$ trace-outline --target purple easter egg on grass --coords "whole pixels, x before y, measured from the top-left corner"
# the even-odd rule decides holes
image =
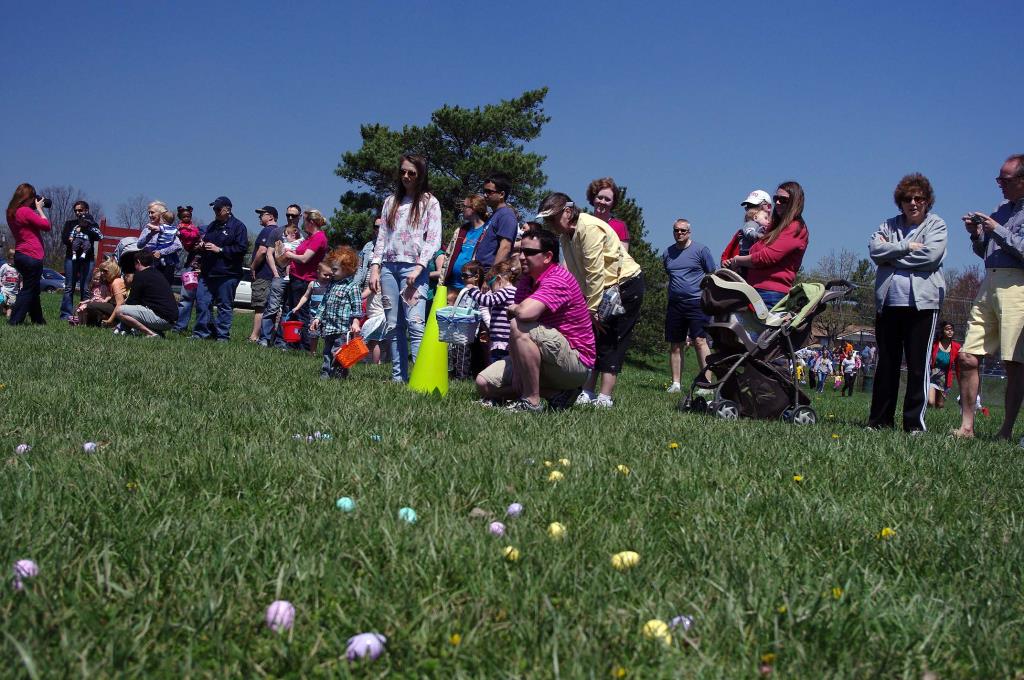
[[[267,609],[265,619],[267,627],[274,631],[279,633],[285,630],[290,630],[293,625],[295,613],[295,608],[289,601],[279,600],[273,602]]]
[[[673,630],[680,628],[684,631],[688,631],[693,625],[693,618],[687,615],[679,615],[672,618],[669,623],[669,628]]]
[[[494,521],[489,524],[488,530],[490,534],[499,537],[505,534],[506,527],[502,522]]]
[[[28,559],[24,559],[16,562],[13,568],[15,577],[24,579],[27,578],[33,578],[37,576],[39,571],[38,565],[32,560]]]
[[[13,567],[13,571],[14,575],[13,584],[14,589],[19,591],[24,589],[23,580],[36,577],[39,571],[38,565],[33,561],[28,559],[24,559],[16,562]]]
[[[97,443],[89,441],[83,444],[83,451],[86,453],[94,453],[97,449]]]
[[[16,446],[14,450],[17,455],[23,455],[27,453],[33,449],[28,443],[23,443]]]
[[[519,503],[516,502],[509,505],[506,511],[506,516],[514,518],[519,517],[523,511],[523,506]]]
[[[387,638],[379,633],[373,632],[361,633],[348,639],[346,651],[346,658],[350,661],[354,661],[361,658],[367,658],[371,660],[375,660],[383,653]]]

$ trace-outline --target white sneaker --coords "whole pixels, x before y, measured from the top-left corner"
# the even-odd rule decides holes
[[[611,408],[614,404],[612,399],[606,395],[601,394],[595,399],[591,402],[591,405],[600,408]]]
[[[580,393],[575,402],[575,405],[579,406],[586,405],[590,405],[593,401],[591,396],[585,391]]]
[[[669,393],[677,393],[681,392],[681,387],[679,382],[673,382],[666,391]]]

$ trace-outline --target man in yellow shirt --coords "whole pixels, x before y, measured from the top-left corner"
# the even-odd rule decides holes
[[[576,403],[605,407],[613,406],[612,393],[641,310],[645,289],[645,281],[639,266],[623,247],[619,237],[607,223],[589,214],[581,212],[566,193],[552,193],[543,200],[536,218],[559,235],[564,264],[580,285],[595,329],[597,357],[595,366]],[[618,285],[624,312],[600,322],[597,313],[607,289]],[[593,394],[599,375],[601,379],[600,395]]]

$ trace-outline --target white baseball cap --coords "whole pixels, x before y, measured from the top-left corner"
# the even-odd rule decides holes
[[[771,206],[772,198],[766,191],[758,189],[751,192],[744,201],[741,202],[741,206],[758,206],[766,202]]]

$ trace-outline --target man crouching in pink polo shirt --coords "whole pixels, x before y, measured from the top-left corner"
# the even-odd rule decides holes
[[[511,324],[508,359],[494,362],[477,376],[476,381],[482,404],[493,407],[508,401],[506,408],[511,411],[537,413],[545,410],[540,397],[547,398],[549,407],[555,410],[566,409],[574,403],[595,362],[595,339],[586,301],[574,276],[558,264],[559,246],[557,237],[549,231],[534,226],[522,236],[518,255],[524,275],[519,280],[513,304],[507,309]]]

